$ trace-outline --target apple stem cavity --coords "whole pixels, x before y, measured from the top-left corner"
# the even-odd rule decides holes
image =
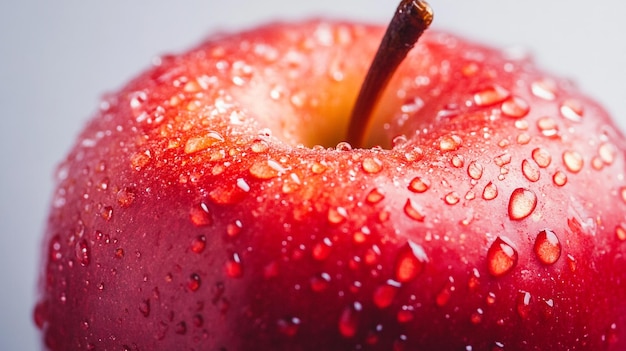
[[[402,0],[387,28],[380,45],[364,80],[350,117],[347,140],[352,146],[360,148],[365,147],[366,137],[374,110],[382,94],[396,70],[420,37],[433,21],[433,11],[426,1],[418,0]]]

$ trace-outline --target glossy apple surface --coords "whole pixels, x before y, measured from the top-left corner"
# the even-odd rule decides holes
[[[176,349],[221,350],[619,350],[626,347],[624,244],[626,237],[626,190],[623,137],[601,107],[581,94],[570,83],[538,71],[530,61],[435,31],[427,32],[397,72],[377,107],[367,149],[353,148],[342,142],[355,98],[384,28],[349,23],[312,21],[299,24],[275,24],[247,32],[211,38],[185,54],[164,57],[117,93],[107,97],[58,171],[58,185],[49,218],[35,319],[49,350],[172,350]]]

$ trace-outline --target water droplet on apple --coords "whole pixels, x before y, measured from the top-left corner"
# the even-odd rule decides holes
[[[334,224],[334,225],[339,224],[346,220],[348,216],[346,209],[342,207],[331,207],[328,212],[328,214],[327,218],[329,222],[329,223]]]
[[[176,334],[182,335],[186,334],[187,330],[187,327],[185,322],[184,321],[180,321],[180,322],[176,324],[174,330]]]
[[[528,133],[524,132],[522,133],[520,133],[516,138],[516,142],[520,145],[525,145],[529,143],[531,139],[530,135]]]
[[[496,185],[492,182],[491,181],[484,187],[482,195],[483,199],[488,200],[492,200],[496,198],[498,194],[498,190]]]
[[[107,221],[111,220],[111,219],[113,215],[113,208],[110,206],[104,206],[101,211],[101,213],[100,213],[102,218]]]
[[[280,333],[289,337],[295,336],[299,329],[302,322],[299,318],[295,317],[291,317],[289,318],[282,318],[277,321],[277,328]]]
[[[460,200],[460,197],[458,193],[454,192],[449,192],[451,193],[446,194],[444,198],[445,203],[449,205],[453,205],[457,204]]]
[[[576,122],[580,122],[582,119],[584,110],[581,102],[575,99],[567,99],[561,104],[560,111],[562,116],[571,121]]]
[[[487,266],[490,274],[495,277],[499,277],[505,275],[513,269],[517,263],[518,259],[518,253],[507,238],[499,236],[491,245],[487,253]]]
[[[373,295],[373,299],[374,303],[377,307],[382,309],[390,306],[395,298],[401,285],[400,283],[393,280],[388,280],[386,283],[379,286],[375,289]]]
[[[418,221],[423,222],[425,217],[425,216],[420,206],[419,206],[411,199],[407,199],[407,200],[404,207],[404,211],[407,216],[412,219]]]
[[[232,238],[237,237],[241,232],[243,228],[243,224],[240,220],[236,220],[226,226],[226,231],[227,235]]]
[[[544,168],[548,167],[550,165],[551,161],[551,156],[549,152],[545,149],[543,148],[535,148],[532,152],[532,159],[536,162],[539,167]]]
[[[201,279],[199,275],[195,273],[192,273],[189,278],[187,284],[188,289],[193,292],[197,291],[199,288],[201,284]]]
[[[454,155],[451,160],[451,164],[456,168],[460,168],[464,166],[464,159],[462,155]]]
[[[535,209],[537,205],[537,197],[534,192],[528,189],[522,188],[517,188],[512,193],[509,201],[508,210],[509,218],[513,220],[521,220],[529,216]]]
[[[560,171],[557,171],[553,176],[553,181],[555,185],[560,186],[564,186],[567,182],[567,176],[564,172]]]
[[[312,250],[312,254],[313,258],[319,261],[321,261],[327,259],[330,254],[332,250],[332,241],[328,238],[324,238],[323,240],[315,245],[314,246]]]
[[[411,281],[417,277],[423,270],[425,265],[428,261],[428,258],[423,248],[419,245],[409,240],[399,251],[395,261],[394,272],[395,279],[397,282],[404,283]]]
[[[190,154],[209,149],[211,146],[215,145],[224,141],[223,136],[219,133],[214,131],[210,131],[204,135],[192,137],[187,140],[185,144],[184,151],[186,154]]]
[[[475,180],[480,180],[483,174],[483,165],[475,161],[472,161],[468,166],[467,172],[470,177]]]
[[[47,302],[45,301],[39,301],[36,305],[34,310],[33,317],[35,324],[39,330],[43,329],[44,325],[48,320],[48,313]]]
[[[542,80],[534,81],[531,85],[531,90],[534,96],[538,97],[545,100],[550,101],[554,100],[556,97],[556,84],[553,80],[549,79],[540,79]]]
[[[441,138],[439,142],[439,147],[440,151],[445,152],[453,151],[458,150],[462,143],[462,139],[458,136],[453,134],[454,135],[448,135]]]
[[[310,286],[312,291],[317,292],[321,292],[326,290],[330,284],[331,280],[331,276],[327,273],[324,272],[314,276],[310,279]]]
[[[359,321],[359,316],[363,308],[360,302],[354,302],[353,304],[345,307],[340,316],[338,324],[340,334],[346,338],[353,338],[357,334]]]
[[[615,146],[611,143],[609,142],[605,142],[600,145],[598,152],[600,156],[600,157],[605,164],[610,165],[614,162],[617,154],[617,150]]]
[[[243,268],[241,260],[238,254],[237,253],[233,253],[227,261],[226,264],[226,272],[229,277],[234,278],[240,278],[243,274]]]
[[[252,152],[257,153],[262,153],[267,151],[269,147],[269,145],[263,140],[255,140],[251,145],[250,147]]]
[[[127,208],[131,206],[134,201],[136,197],[136,195],[134,189],[127,187],[125,187],[117,192],[116,197],[117,197],[117,201],[120,207],[125,208]]]
[[[526,319],[529,317],[530,311],[531,296],[530,292],[520,291],[517,298],[517,303],[516,310],[518,314],[522,319]]]
[[[468,288],[471,292],[472,291],[478,288],[480,284],[480,274],[478,270],[479,269],[474,268],[468,280]]]
[[[430,185],[430,182],[420,177],[414,177],[409,184],[408,189],[415,193],[422,193],[429,189]]]
[[[191,208],[189,213],[189,217],[191,221],[195,226],[200,227],[211,225],[213,221],[211,214],[208,207],[205,203],[201,203]]]
[[[506,153],[496,156],[494,159],[495,164],[499,167],[502,167],[510,163],[512,158],[511,154],[507,153]]]
[[[191,251],[198,254],[203,252],[206,246],[206,239],[205,235],[199,235],[191,240]]]
[[[49,244],[49,260],[52,262],[57,262],[61,260],[63,256],[62,255],[62,249],[61,240],[59,235],[55,235],[51,240]]]
[[[491,292],[490,291],[487,295],[485,300],[486,300],[487,305],[494,305],[496,301],[496,297],[495,293]]]
[[[555,120],[550,117],[542,117],[537,120],[537,126],[540,131],[544,136],[549,137],[553,137],[557,135],[559,130],[558,126]]]
[[[375,188],[370,191],[366,197],[366,199],[367,203],[372,204],[376,204],[383,200],[385,196],[379,189]]]
[[[383,166],[382,161],[375,157],[367,157],[363,159],[362,164],[362,168],[366,173],[373,174],[378,173],[382,170]]]
[[[523,99],[519,97],[514,96],[504,101],[501,107],[502,113],[506,116],[514,118],[521,118],[527,115],[530,109],[529,104]]]
[[[125,253],[123,248],[116,248],[114,252],[115,258],[119,259],[123,258]]]
[[[403,305],[398,312],[396,316],[396,320],[400,323],[408,323],[414,320],[415,316],[414,307],[410,305]]]
[[[276,177],[280,174],[286,172],[285,168],[281,166],[278,162],[271,160],[265,160],[254,163],[250,168],[249,171],[252,176],[258,179],[264,180],[271,179]]]
[[[76,243],[75,250],[76,257],[79,263],[83,266],[88,266],[90,262],[91,258],[90,253],[90,249],[86,240],[82,239]]]
[[[562,158],[567,170],[573,173],[577,173],[583,168],[584,162],[582,156],[578,152],[569,150],[562,153]]]
[[[535,162],[528,159],[524,159],[522,162],[522,172],[527,179],[532,182],[535,182],[539,180],[540,176],[539,168]]]
[[[150,303],[150,299],[143,299],[140,303],[138,308],[140,312],[144,317],[148,317],[150,314],[151,310]]]
[[[618,240],[622,241],[626,241],[626,226],[625,224],[621,224],[616,227],[615,232],[618,239]]]
[[[559,239],[553,231],[547,229],[542,231],[536,236],[534,247],[534,251],[539,260],[544,264],[549,265],[554,264],[560,258],[561,252],[561,245]]]
[[[479,307],[476,311],[471,314],[470,318],[470,322],[475,325],[479,324],[482,322],[483,314],[484,316],[484,311],[480,308]]]
[[[488,106],[496,104],[502,102],[510,96],[510,92],[506,89],[498,85],[494,85],[474,94],[474,102],[479,106]]]
[[[336,150],[339,151],[351,151],[352,149],[352,147],[350,143],[346,142],[339,142],[336,147]]]
[[[443,307],[448,304],[452,295],[452,293],[457,289],[454,285],[454,279],[450,276],[448,281],[443,288],[439,291],[435,297],[435,304],[439,307]]]

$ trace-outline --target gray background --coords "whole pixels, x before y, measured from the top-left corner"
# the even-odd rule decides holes
[[[39,342],[31,319],[39,251],[39,238],[45,222],[46,211],[52,190],[52,174],[55,165],[67,151],[80,128],[96,108],[102,94],[116,89],[150,63],[151,58],[158,54],[183,50],[215,30],[245,28],[275,19],[296,19],[322,15],[340,18],[385,22],[396,7],[396,0],[319,0],[311,1],[263,0],[195,1],[125,0],[87,1],[83,0],[7,0],[0,3],[0,209],[0,350],[37,350]],[[436,12],[436,26],[500,46],[521,46],[529,49],[542,67],[573,79],[586,91],[606,105],[624,129],[626,125],[626,20],[626,2],[614,0],[525,1],[497,0],[430,0]]]

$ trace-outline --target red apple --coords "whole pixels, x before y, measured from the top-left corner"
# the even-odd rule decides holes
[[[57,187],[47,226],[39,299],[33,315],[48,350],[626,350],[626,194],[624,138],[603,108],[565,81],[537,69],[532,62],[446,33],[427,31],[401,64],[397,47],[410,47],[430,20],[421,2],[403,1],[353,111],[361,85],[385,29],[374,25],[328,21],[272,24],[246,32],[212,37],[187,53],[163,57],[118,92],[107,97],[59,169]],[[417,5],[418,18],[403,16],[415,10]]]

